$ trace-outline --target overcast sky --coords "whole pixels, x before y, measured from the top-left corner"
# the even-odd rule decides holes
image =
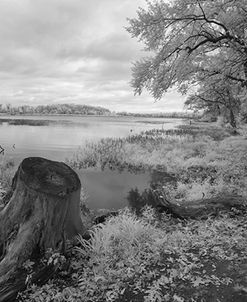
[[[31,105],[61,103],[72,103],[102,106],[111,110],[120,111],[138,112],[179,111],[183,109],[183,100],[180,95],[174,92],[165,96],[163,100],[156,102],[146,92],[140,96],[135,96],[129,84],[131,77],[131,66],[133,62],[145,53],[141,50],[142,46],[127,33],[124,27],[128,25],[126,18],[135,16],[138,6],[145,7],[145,0],[9,0],[0,0],[0,103],[10,103],[14,105],[21,105],[26,104]]]

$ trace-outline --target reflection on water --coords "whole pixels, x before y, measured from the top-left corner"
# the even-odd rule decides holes
[[[127,197],[128,203],[129,206],[133,209],[137,211],[138,214],[142,208],[146,205],[157,207],[160,203],[160,197],[154,190],[150,189],[152,188],[146,189],[142,192],[140,192],[138,188],[136,188],[130,190]]]
[[[128,203],[129,206],[133,209],[137,211],[137,213],[146,205],[148,205],[156,208],[162,205],[164,201],[164,196],[160,194],[160,186],[166,184],[174,184],[176,181],[175,177],[163,171],[159,170],[153,170],[150,174],[150,178],[149,185],[144,190],[140,190],[138,187],[132,188],[129,192],[127,197]]]
[[[129,193],[134,187],[141,191],[145,190],[150,184],[150,174],[148,173],[135,174],[125,171],[121,172],[108,170],[101,171],[89,170],[80,170],[75,172],[77,172],[80,178],[82,183],[82,187],[85,188],[85,194],[87,198],[87,205],[91,208],[98,208],[119,209],[129,204],[127,198]]]
[[[176,177],[171,174],[169,174],[163,170],[158,168],[157,166],[155,170],[152,170],[150,177],[151,177],[150,186],[150,188],[154,190],[161,185],[165,183],[172,183],[176,182]]]
[[[161,198],[156,189],[161,184],[174,182],[175,180],[173,177],[165,172],[155,170],[151,172],[139,173],[136,174],[126,171],[119,172],[106,169],[102,171],[90,170],[76,170],[79,176],[82,184],[82,188],[84,188],[84,193],[88,207],[94,209],[99,208],[118,209],[125,206],[129,206],[138,212],[143,206],[148,205],[156,207],[161,204]]]

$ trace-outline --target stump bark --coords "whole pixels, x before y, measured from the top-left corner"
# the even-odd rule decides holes
[[[80,196],[81,184],[78,176],[70,167],[63,163],[36,157],[23,159],[13,179],[10,199],[6,206],[0,211],[0,292],[3,287],[5,282],[12,278],[25,261],[31,257],[35,251],[43,252],[49,248],[56,250],[61,249],[66,239],[71,239],[80,234],[85,234],[86,230],[80,216]],[[0,301],[4,301],[0,296]]]

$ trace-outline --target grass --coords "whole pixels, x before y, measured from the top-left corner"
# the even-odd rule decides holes
[[[21,296],[20,301],[83,301],[87,302],[100,301],[146,301],[150,302],[165,301],[193,301],[200,302],[207,301],[242,302],[246,301],[247,283],[243,276],[246,276],[247,254],[246,217],[236,219],[225,216],[201,221],[189,221],[181,223],[165,215],[159,221],[151,208],[146,207],[141,216],[137,216],[128,209],[123,209],[118,217],[113,217],[103,224],[94,227],[91,232],[92,236],[91,241],[86,241],[80,238],[78,246],[72,250],[70,258],[70,268],[69,275],[64,283],[66,272],[61,271],[59,276],[52,282],[42,287],[32,286]]]
[[[35,302],[59,302],[66,301],[75,302],[79,301],[92,302],[199,302],[245,302],[247,298],[247,255],[246,216],[221,215],[203,220],[193,220],[181,221],[164,214],[157,215],[153,208],[147,206],[143,203],[144,208],[137,213],[128,209],[122,209],[117,216],[109,218],[102,224],[91,227],[91,238],[89,242],[79,237],[77,246],[72,246],[67,250],[66,261],[56,252],[51,256],[53,261],[61,263],[54,278],[48,283],[42,286],[29,284],[27,290],[19,295],[18,301]],[[247,199],[247,151],[246,129],[239,130],[240,135],[232,135],[230,130],[211,125],[193,124],[168,131],[155,130],[122,139],[104,139],[97,143],[89,143],[78,151],[69,162],[71,166],[78,168],[97,167],[97,168],[126,169],[136,172],[148,169],[152,176],[151,186],[144,193],[132,192],[144,201],[149,201],[156,196],[164,196],[172,201],[188,201],[211,197],[221,193],[238,194]],[[167,173],[173,176],[169,183],[165,182]]]
[[[5,158],[1,158],[3,159],[0,162],[0,210],[4,203],[5,203],[4,198],[9,190],[11,186],[14,173],[14,162],[11,160],[6,160]]]
[[[215,148],[222,139],[230,136],[229,131],[214,127],[203,128],[198,126],[185,126],[178,129],[166,130],[153,130],[144,132],[138,135],[133,135],[126,138],[118,139],[110,138],[102,139],[98,142],[94,143],[88,143],[77,151],[69,162],[73,167],[80,168],[96,167],[101,168],[109,167],[118,169],[122,169],[126,168],[138,171],[142,169],[154,169],[161,166],[169,172],[176,172],[175,166],[181,166],[183,162],[192,158],[197,159],[203,157],[209,151]]]
[[[139,135],[131,136],[121,139],[103,139],[96,143],[87,143],[85,147],[80,148],[69,162],[70,165],[75,168],[83,168],[94,167],[103,169],[106,168],[122,170],[127,169],[134,172],[145,170],[153,171],[157,170],[165,172],[174,176],[177,180],[176,184],[172,186],[168,186],[166,182],[164,189],[161,182],[159,188],[164,194],[166,190],[171,198],[188,199],[198,199],[204,196],[209,197],[218,193],[227,192],[242,195],[247,197],[247,191],[246,187],[247,179],[247,142],[244,130],[241,135],[232,136],[230,130],[215,126],[195,124],[184,126],[174,130],[155,130],[144,132]]]

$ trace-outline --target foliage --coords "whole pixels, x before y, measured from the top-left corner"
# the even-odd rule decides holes
[[[0,110],[1,113],[14,114],[71,114],[92,115],[109,115],[111,111],[107,109],[102,107],[96,106],[83,105],[73,104],[62,104],[44,105],[40,105],[35,107],[33,106],[24,105],[24,106],[13,107],[9,104],[5,106],[1,105]]]
[[[127,209],[122,210],[119,216],[112,217],[103,224],[95,227],[92,231],[92,238],[90,242],[79,238],[79,246],[74,249],[71,255],[70,278],[65,284],[61,277],[41,287],[30,285],[29,289],[22,295],[22,301],[45,302],[54,301],[83,301],[87,302],[100,301],[149,301],[153,302],[162,301],[209,301],[213,298],[223,301],[231,301],[233,295],[236,301],[240,293],[233,288],[241,289],[246,286],[243,281],[236,281],[241,274],[241,268],[246,263],[247,249],[245,231],[246,217],[235,219],[224,217],[202,221],[189,221],[185,223],[175,221],[166,215],[159,221],[151,208],[145,208],[143,215],[138,217]]]
[[[241,104],[246,104],[247,80],[247,43],[245,26],[247,19],[247,1],[237,0],[175,0],[170,2],[162,1],[147,1],[147,9],[138,8],[137,17],[129,20],[129,26],[126,30],[145,44],[149,56],[136,62],[132,70],[132,85],[136,93],[140,94],[145,87],[155,99],[160,99],[168,89],[174,86],[182,93],[187,93],[190,88],[192,92],[185,104],[196,112],[201,109],[216,116],[221,114],[226,116],[232,127],[236,129],[236,115],[240,112]]]
[[[138,113],[122,112],[118,112],[117,115],[120,116],[127,116],[142,117],[146,117],[151,118],[149,117],[160,118],[184,118],[195,119],[200,117],[201,115],[197,113],[186,111],[188,112],[170,112],[152,113]],[[152,123],[154,122],[153,120]]]
[[[215,79],[208,79],[207,81],[203,81],[200,87],[196,93],[189,96],[185,102],[185,106],[195,111],[199,110],[203,110],[215,117],[224,116],[233,128],[236,128],[236,116],[240,113],[241,105],[241,100],[239,96],[239,92],[241,91],[241,87],[236,85],[232,85],[230,81],[226,79],[220,81]]]
[[[241,118],[243,122],[247,123],[247,102],[242,102],[241,109]]]
[[[0,163],[0,207],[3,202],[4,204],[4,197],[9,190],[11,186],[12,182],[12,178],[14,173],[13,169],[14,167],[14,162],[11,160],[2,159]]]
[[[208,78],[215,79],[226,78],[230,80],[246,86],[247,70],[247,50],[245,26],[247,18],[247,5],[246,0],[214,0],[176,0],[171,2],[159,1],[148,1],[146,9],[139,8],[137,17],[129,20],[129,26],[126,30],[145,44],[145,50],[150,53],[150,56],[140,60],[133,66],[133,76],[132,85],[137,93],[141,93],[143,88],[147,88],[156,99],[160,98],[170,87],[176,85],[182,93],[186,92],[189,86],[203,81]]]

